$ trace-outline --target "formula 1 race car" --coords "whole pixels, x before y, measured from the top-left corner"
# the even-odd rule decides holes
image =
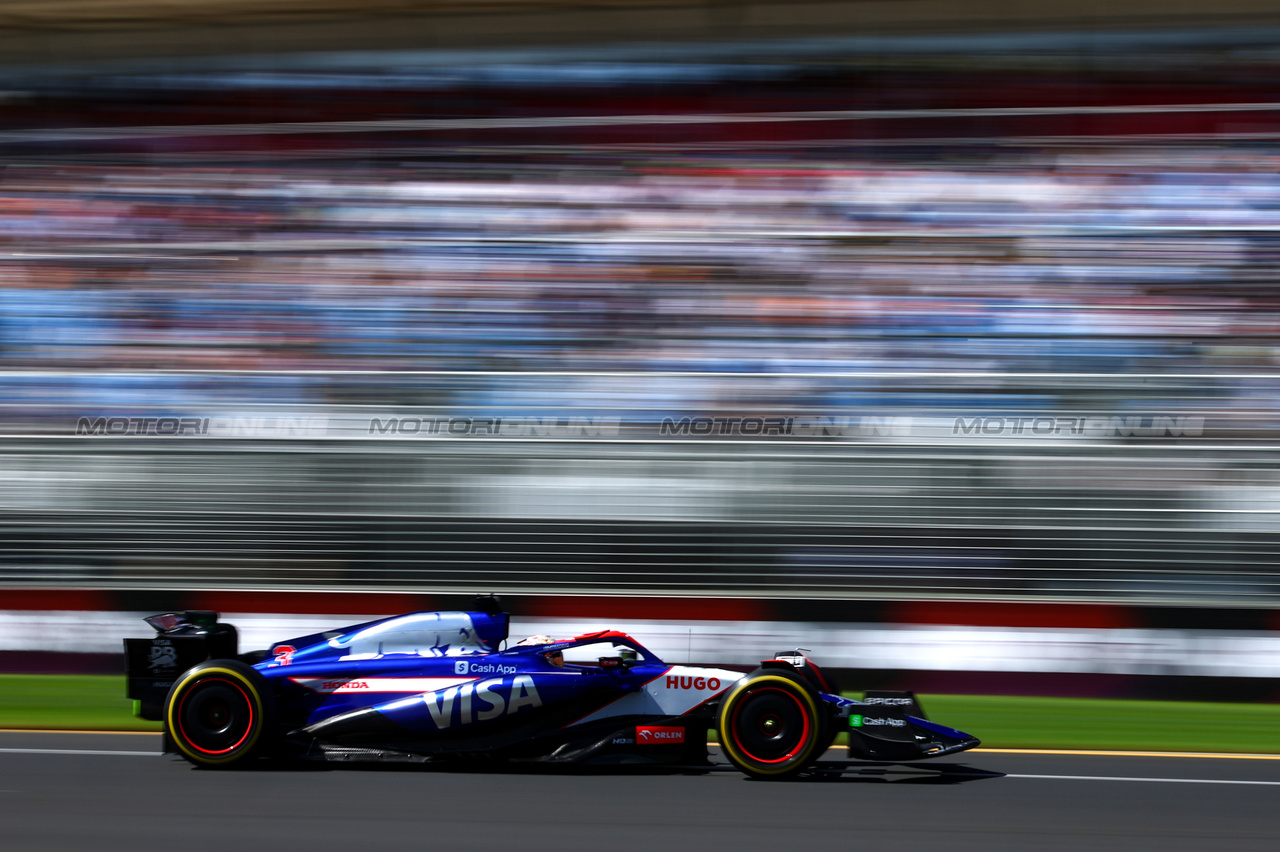
[[[977,738],[926,720],[911,692],[869,692],[862,702],[839,696],[823,673],[801,652],[777,655],[749,673],[730,669],[667,664],[624,632],[602,631],[559,641],[539,635],[505,648],[509,620],[494,598],[480,598],[472,612],[417,612],[279,642],[263,653],[237,654],[237,630],[206,610],[147,617],[155,637],[125,640],[128,689],[141,717],[164,722],[166,748],[200,767],[229,767],[263,756],[343,761],[489,758],[557,763],[708,766],[707,734],[714,725],[723,754],[742,772],[757,778],[783,778],[805,771],[829,748],[838,732],[846,731],[850,757],[895,762],[950,754],[979,745]]]

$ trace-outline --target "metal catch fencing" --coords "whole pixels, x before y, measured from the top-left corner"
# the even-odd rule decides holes
[[[1280,463],[1260,418],[1246,440],[1221,440],[1173,410],[1165,423],[1148,414],[935,410],[921,433],[919,408],[861,423],[854,407],[795,426],[815,412],[772,415],[677,410],[655,415],[638,434],[635,418],[623,413],[616,424],[538,416],[504,434],[501,412],[465,414],[453,407],[380,409],[344,406],[305,421],[225,423],[221,436],[199,417],[94,412],[79,434],[12,434],[0,440],[0,585],[186,589],[329,589],[393,591],[741,596],[773,598],[1043,600],[1265,607],[1280,605]]]

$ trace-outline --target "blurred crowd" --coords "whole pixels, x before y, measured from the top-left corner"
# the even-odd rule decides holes
[[[874,379],[851,381],[833,374],[1063,373],[1264,374],[1276,371],[1280,305],[1274,278],[1280,247],[1280,157],[1271,145],[1112,140],[1067,144],[965,146],[962,155],[944,148],[838,152],[648,153],[603,158],[568,153],[550,163],[450,157],[396,163],[385,158],[313,165],[17,162],[0,172],[0,399],[29,413],[70,405],[110,411],[159,405],[175,410],[242,402],[493,406],[520,397],[525,411],[689,411],[717,398],[717,384],[674,385],[657,373],[774,374],[772,378],[720,388],[723,405],[827,410],[928,405]],[[1062,407],[1057,394],[1021,395],[1017,410]],[[973,408],[991,395],[979,382],[952,404]],[[601,372],[638,373],[608,384],[614,400],[602,403]],[[156,371],[239,371],[233,381]],[[1276,393],[1254,389],[1249,404],[1271,408]],[[542,373],[575,374],[573,381],[539,383]]]

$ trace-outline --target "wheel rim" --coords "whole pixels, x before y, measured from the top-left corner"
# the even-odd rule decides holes
[[[738,751],[746,758],[756,763],[766,765],[784,764],[803,754],[809,746],[813,725],[809,712],[797,695],[778,687],[764,686],[749,690],[735,705],[730,719],[729,730]]]
[[[223,677],[211,677],[199,681],[182,695],[177,714],[177,733],[190,748],[202,754],[212,756],[223,755],[233,752],[244,744],[253,730],[255,721],[254,703],[249,693],[242,684]]]

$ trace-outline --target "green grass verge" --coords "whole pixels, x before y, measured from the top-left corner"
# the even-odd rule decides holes
[[[1239,753],[1280,753],[1280,705],[985,696],[924,695],[920,700],[932,719],[980,737],[986,747],[1180,751]],[[159,724],[135,719],[122,676],[0,675],[0,729],[159,731]]]
[[[1229,703],[938,695],[921,697],[922,706],[932,719],[978,736],[985,746],[996,748],[1043,748],[1211,752],[1228,753],[1280,753],[1280,705]]]
[[[133,702],[125,697],[125,680],[123,676],[99,675],[0,675],[0,729],[93,730],[126,731],[160,731],[160,723],[137,719],[133,714]]]

